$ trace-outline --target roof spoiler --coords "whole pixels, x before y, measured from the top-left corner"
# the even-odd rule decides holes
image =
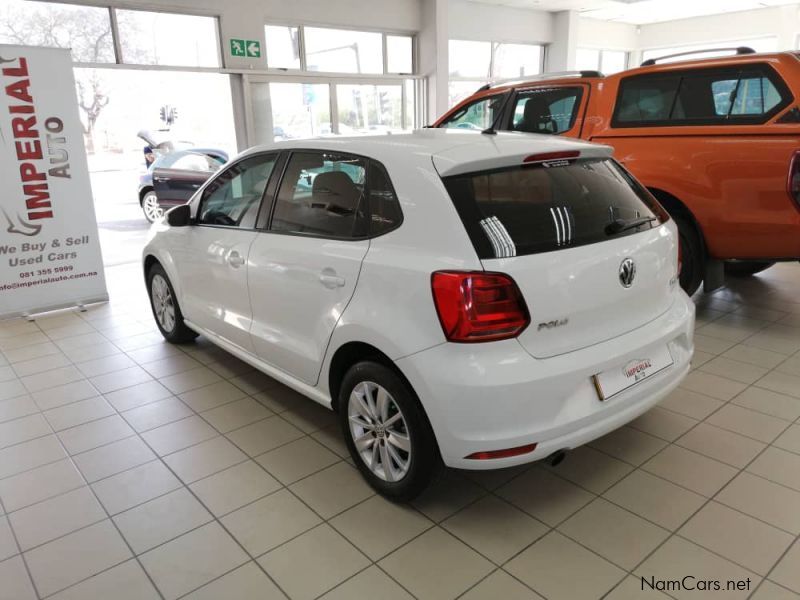
[[[699,50],[682,52],[649,59],[642,62],[640,66],[650,66],[654,65],[659,61],[667,59],[704,53],[735,52],[736,55],[740,55],[755,54],[756,52],[753,48],[744,46],[738,47],[716,48],[711,49]]]

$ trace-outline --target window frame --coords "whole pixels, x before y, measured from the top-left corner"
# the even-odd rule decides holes
[[[258,230],[258,223],[265,205],[265,201],[280,168],[282,168],[281,161],[283,152],[272,150],[245,155],[230,164],[226,165],[212,176],[206,182],[196,193],[196,197],[189,202],[194,205],[192,225],[199,227],[221,228],[226,230],[253,231]],[[254,224],[250,227],[244,227],[218,224],[200,223],[199,218],[202,206],[206,198],[206,193],[214,181],[243,162],[256,158],[264,158],[270,156],[275,156],[275,163],[262,193]]]
[[[724,66],[700,67],[681,69],[672,69],[624,77],[620,79],[610,125],[614,129],[626,129],[646,127],[734,126],[739,125],[763,125],[774,118],[795,100],[791,90],[778,73],[767,63],[733,63],[730,67]],[[762,78],[766,78],[773,85],[782,100],[768,111],[760,114],[750,115],[729,115],[722,117],[675,120],[671,117],[684,78],[697,75],[701,76],[714,71],[721,73],[732,72],[738,81],[758,73]],[[627,82],[661,78],[668,76],[677,77],[678,81],[675,91],[675,97],[668,116],[665,120],[619,121],[619,115],[624,88]]]
[[[404,221],[404,215],[396,189],[389,171],[383,163],[371,157],[353,152],[330,149],[295,147],[281,152],[282,158],[276,165],[274,172],[280,167],[280,176],[275,178],[269,202],[269,208],[264,211],[266,203],[262,201],[262,209],[259,214],[256,223],[256,230],[262,233],[273,235],[284,235],[315,239],[358,242],[378,238],[398,229]],[[279,191],[282,187],[290,160],[295,153],[310,153],[321,154],[330,153],[365,161],[366,165],[365,182],[361,200],[365,207],[364,213],[368,215],[367,234],[354,237],[337,236],[278,230],[271,229]],[[400,217],[396,225],[377,233],[372,233],[371,210],[369,195],[370,174],[373,163],[384,170],[393,193],[397,199]],[[270,190],[272,183],[272,178],[266,189]]]
[[[295,22],[277,21],[268,20],[264,23],[265,49],[266,49],[266,26],[287,27],[294,27],[298,29],[298,37],[300,68],[287,68],[270,66],[268,57],[265,52],[266,71],[271,74],[311,75],[311,76],[330,75],[345,77],[360,77],[373,78],[388,77],[405,79],[418,76],[418,37],[416,33],[405,31],[319,24],[314,25]],[[377,33],[381,34],[382,64],[382,71],[378,73],[362,73],[331,71],[309,71],[307,65],[305,30],[307,26],[316,29],[330,29],[349,32],[356,32]],[[411,73],[388,71],[387,36],[411,38],[411,61],[412,69]]]
[[[579,46],[576,50],[589,50],[598,52],[597,62],[594,68],[589,70],[595,70],[606,75],[622,72],[631,68],[631,63],[632,51],[629,49],[597,47],[589,46]],[[620,71],[613,73],[605,73],[602,68],[604,54],[607,52],[624,53],[625,57],[624,68]]]
[[[544,73],[548,50],[547,44],[543,43],[480,40],[459,38],[450,38],[448,41],[448,48],[451,41],[468,41],[489,43],[490,47],[490,55],[488,77],[484,78],[473,76],[456,76],[450,75],[450,68],[448,63],[448,82],[469,81],[475,82],[479,85],[484,84],[495,85],[510,81],[519,81],[520,77],[505,78],[497,76],[495,69],[495,54],[499,46],[503,44],[508,44],[540,47],[539,66],[538,72],[523,76],[523,80],[526,77],[534,77]]]

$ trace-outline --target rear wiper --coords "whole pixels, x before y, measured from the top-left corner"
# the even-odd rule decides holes
[[[628,220],[622,219],[616,219],[610,223],[605,228],[605,233],[608,235],[612,235],[650,223],[657,220],[656,217],[649,216],[651,217],[642,217]]]

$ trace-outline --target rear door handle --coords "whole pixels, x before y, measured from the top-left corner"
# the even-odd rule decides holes
[[[319,277],[319,280],[326,288],[333,289],[337,287],[343,287],[347,281],[342,277],[338,276],[334,270],[326,267],[321,273]]]
[[[238,252],[234,250],[228,256],[228,262],[232,268],[239,268],[245,264],[245,259]]]
[[[168,177],[160,177],[154,176],[153,179],[157,182],[166,182],[170,180],[170,178]]]

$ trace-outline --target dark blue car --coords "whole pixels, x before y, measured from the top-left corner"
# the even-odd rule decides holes
[[[148,221],[153,222],[163,216],[165,210],[188,201],[197,189],[228,160],[228,154],[222,150],[206,148],[191,148],[160,155],[140,178],[138,195],[144,214]]]

